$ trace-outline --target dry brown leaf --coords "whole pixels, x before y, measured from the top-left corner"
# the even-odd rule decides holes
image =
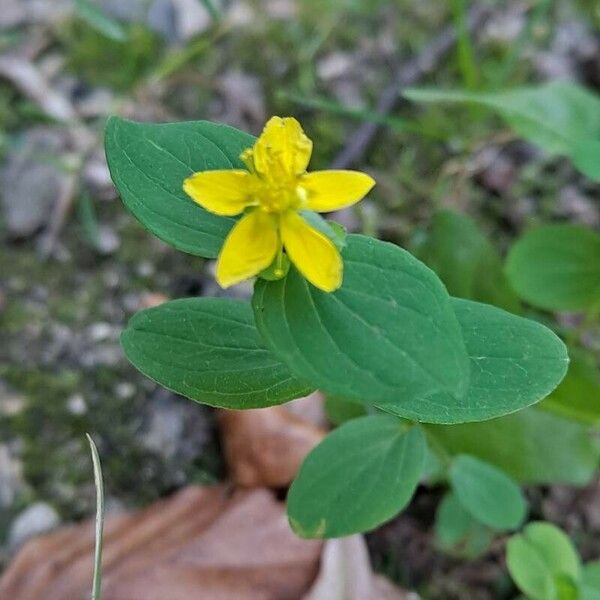
[[[225,454],[231,477],[236,484],[246,487],[285,487],[291,483],[307,453],[320,442],[325,434],[324,430],[293,414],[283,407],[278,406],[265,409],[238,411],[224,411],[220,413],[220,423],[222,428]]]
[[[240,492],[231,496],[224,486],[210,488],[188,487],[167,500],[155,504],[143,511],[108,518],[105,525],[102,600],[295,600],[303,595],[315,578],[322,543],[297,539],[288,527],[284,506],[266,489]],[[92,521],[66,528],[27,543],[0,580],[0,597],[23,600],[83,600],[88,598],[91,590],[94,533]]]

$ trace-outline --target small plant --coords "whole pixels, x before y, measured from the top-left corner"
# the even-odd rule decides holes
[[[532,522],[520,533],[512,536],[508,541],[506,558],[509,571],[516,585],[531,600],[598,600],[600,596],[600,562],[591,562],[584,565],[568,536],[554,525],[544,522]]]
[[[106,128],[106,151],[112,176],[128,209],[155,235],[182,251],[208,258],[217,258],[217,279],[224,287],[257,275],[251,303],[223,298],[182,298],[135,314],[121,337],[126,357],[142,372],[164,386],[196,401],[228,409],[258,408],[281,404],[318,388],[337,402],[338,414],[354,416],[328,435],[308,456],[289,492],[288,511],[292,528],[302,537],[336,537],[372,529],[401,511],[435,462],[451,483],[454,504],[485,526],[502,530],[520,527],[527,506],[517,485],[468,442],[471,427],[479,428],[496,418],[488,440],[508,421],[500,445],[511,445],[513,433],[531,447],[531,436],[547,437],[553,416],[517,412],[538,402],[554,390],[567,372],[567,348],[552,331],[540,324],[487,304],[451,297],[439,277],[422,262],[398,246],[361,235],[346,235],[342,228],[316,214],[357,203],[374,184],[367,175],[347,171],[306,173],[312,146],[296,120],[273,118],[258,139],[227,126],[202,121],[170,124],[142,124],[111,117]],[[581,439],[578,448],[585,454],[588,442]],[[339,412],[345,402],[356,408]]]

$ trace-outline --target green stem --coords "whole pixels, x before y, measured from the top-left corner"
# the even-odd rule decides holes
[[[96,492],[96,518],[95,541],[95,547],[94,568],[92,594],[92,600],[100,600],[101,588],[101,573],[103,533],[104,519],[104,489],[100,459],[96,445],[90,435],[86,434],[90,447],[92,459]]]

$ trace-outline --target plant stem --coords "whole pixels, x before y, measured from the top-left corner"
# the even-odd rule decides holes
[[[104,521],[104,490],[101,466],[100,460],[97,448],[93,440],[89,434],[86,434],[90,447],[92,459],[96,492],[96,518],[95,541],[94,573],[93,575],[92,600],[100,600],[101,588],[101,572],[103,531]]]

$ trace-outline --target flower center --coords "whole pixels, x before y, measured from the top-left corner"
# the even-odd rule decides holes
[[[298,185],[296,178],[289,181],[281,182],[266,181],[261,179],[255,191],[255,197],[260,207],[267,212],[272,213],[282,213],[288,210],[300,210],[306,203],[306,190]]]

